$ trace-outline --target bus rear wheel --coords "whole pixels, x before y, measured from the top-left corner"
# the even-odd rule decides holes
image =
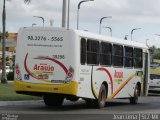
[[[140,89],[138,85],[136,85],[134,92],[134,96],[130,98],[130,103],[133,104],[137,104],[138,103],[138,99],[140,91]]]
[[[98,101],[97,105],[98,103],[98,108],[104,108],[105,106],[107,96],[106,92],[107,94],[106,88],[104,84],[102,84],[100,89],[98,98],[97,103]]]
[[[46,106],[57,106],[57,107],[62,105],[64,98],[62,95],[54,94],[47,94],[43,96],[43,99]]]

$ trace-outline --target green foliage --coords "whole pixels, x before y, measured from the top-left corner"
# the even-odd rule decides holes
[[[154,45],[149,48],[150,49],[150,53],[153,58],[156,59],[160,59],[160,48],[156,48]]]
[[[153,54],[154,58],[160,59],[160,52],[157,52]]]
[[[156,68],[151,68],[150,70],[150,74],[155,74],[160,75],[160,67],[154,67]]]
[[[160,67],[151,67],[150,70],[150,74],[156,74],[160,75]],[[160,59],[154,59],[153,62],[156,63],[160,63]]]
[[[160,59],[154,59],[154,61],[152,62],[160,63]]]
[[[32,0],[24,0],[24,3],[29,4],[31,1]]]
[[[154,45],[149,48],[150,49],[150,53],[153,54],[155,53],[156,47]]]
[[[9,57],[7,55],[6,60],[7,61],[9,61]]]

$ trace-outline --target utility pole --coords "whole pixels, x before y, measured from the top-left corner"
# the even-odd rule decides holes
[[[35,17],[42,19],[43,25],[44,28],[44,18],[40,16],[32,16]]]
[[[2,35],[1,31],[0,30],[0,43],[3,42],[1,41]]]
[[[78,3],[77,12],[77,31],[79,28],[79,15],[80,5],[85,2],[93,1],[95,0],[83,0]]]
[[[69,29],[70,23],[69,24],[70,18],[70,0],[68,0],[68,9],[67,14],[68,12],[67,23],[67,29]]]
[[[135,28],[131,30],[131,42],[132,40],[133,31],[141,29],[142,28]]]
[[[68,21],[67,23],[68,19],[67,20],[68,17],[68,11],[67,13],[68,9],[67,10],[68,6],[68,0],[63,0],[62,14],[62,28],[67,28],[67,25]]]
[[[99,30],[99,34],[101,34],[101,28],[102,20],[108,18],[112,18],[112,16],[107,16],[109,17],[103,17],[100,19]]]
[[[110,27],[105,27],[105,26],[102,28],[108,28],[110,31],[110,35],[112,38],[112,28]]]

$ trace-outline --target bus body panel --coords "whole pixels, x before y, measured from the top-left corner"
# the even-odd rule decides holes
[[[39,93],[54,93],[68,95],[74,95],[78,97],[86,99],[87,98],[98,99],[100,88],[102,84],[106,84],[107,97],[108,99],[117,98],[128,98],[134,95],[134,92],[136,84],[139,83],[143,86],[144,77],[143,76],[145,63],[142,69],[130,68],[110,66],[94,65],[90,65],[86,64],[82,65],[80,60],[81,58],[81,38],[90,39],[95,40],[101,42],[108,42],[112,44],[118,44],[123,46],[129,46],[135,48],[141,48],[144,52],[148,53],[147,49],[149,49],[144,45],[136,42],[124,41],[120,39],[97,35],[86,32],[79,31],[73,30],[67,30],[59,28],[22,28],[19,33],[17,47],[16,51],[16,55],[15,86],[15,90],[18,92],[25,92],[26,91],[32,93],[32,92]]]
[[[140,84],[143,78],[141,77],[143,76],[137,76],[137,71],[142,71],[142,69],[136,69],[138,70],[120,68],[106,67],[97,66],[93,66],[93,73],[91,78],[92,66],[81,66],[80,69],[81,72],[79,73],[80,75],[80,83],[79,87],[84,89],[77,89],[79,90],[78,93],[79,96],[84,96],[87,98],[92,98],[94,99],[98,97],[100,88],[102,84],[104,82],[108,84],[107,92],[108,94],[108,99],[117,98],[123,98],[133,96],[134,92],[135,86],[139,81]]]
[[[107,95],[109,99],[116,98],[129,98],[132,96],[134,96],[134,92],[136,85],[136,84],[140,83],[141,87],[142,87],[143,87],[144,81],[145,68],[144,67],[146,64],[144,63],[145,59],[150,59],[148,58],[150,57],[146,58],[143,55],[143,62],[144,64],[142,68],[124,68],[124,66],[122,67],[105,66],[97,65],[90,65],[84,64],[86,65],[80,65],[79,70],[79,77],[80,82],[78,91],[78,95],[81,96],[88,98],[97,99],[99,94],[100,86],[101,88],[102,83],[106,82],[108,85],[108,91],[107,89],[108,94],[109,95]],[[148,48],[144,45],[137,42],[123,41],[117,38],[106,37],[100,36],[93,34],[88,35],[87,33],[81,32],[83,33],[79,32],[78,33],[81,38],[90,39],[101,42],[105,42],[113,44],[118,44],[123,46],[127,46],[135,48],[139,48],[142,49],[142,52],[147,53],[148,53]],[[149,72],[148,71],[147,76],[149,76]],[[147,64],[149,64],[149,60],[148,62]],[[111,82],[112,80],[112,84],[111,86]],[[80,40],[81,39],[77,40],[80,41]],[[143,88],[141,88],[142,91]],[[147,90],[148,89],[144,90],[147,91]]]
[[[15,80],[19,81],[20,82],[15,82],[15,90],[18,91],[33,91],[33,92],[37,91],[42,92],[68,94],[72,94],[76,95],[76,92],[68,92],[67,93],[66,88],[71,89],[73,88],[77,90],[73,91],[77,91],[78,88],[76,72],[76,65],[74,61],[75,61],[76,51],[74,47],[76,47],[72,41],[76,38],[75,37],[74,32],[65,30],[61,31],[59,29],[43,28],[22,28],[19,33],[16,51],[16,61]],[[72,80],[73,84],[69,84],[68,78],[69,76]],[[37,87],[40,86],[42,87]]]

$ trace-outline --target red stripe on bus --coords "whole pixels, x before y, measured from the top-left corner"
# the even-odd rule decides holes
[[[46,59],[54,62],[61,66],[61,67],[67,75],[68,71],[66,67],[60,62],[52,58],[46,57],[42,57],[44,56],[35,58],[36,59],[46,60]],[[25,58],[24,65],[25,69],[29,75],[33,77],[34,78],[39,79],[37,76],[33,75],[33,74],[27,67],[27,63],[28,53],[27,53]]]
[[[27,63],[28,53],[27,53],[25,58],[24,65],[25,69],[29,75],[37,79],[39,79],[36,75],[35,77],[31,71],[30,73],[30,71],[27,67]]]
[[[133,74],[132,76],[128,78],[128,81],[127,79],[123,85],[122,83],[122,86],[118,89],[120,90],[116,91],[116,93],[111,97],[114,98],[126,85],[134,76]]]
[[[113,82],[112,77],[109,71],[105,68],[99,68],[96,70],[101,70],[106,72],[110,79],[111,85],[111,94],[113,94]]]
[[[46,59],[51,61],[54,62],[60,66],[61,66],[61,67],[67,75],[68,71],[68,69],[66,68],[64,64],[57,60],[49,57],[45,57],[41,56],[34,59],[36,59],[46,60]]]

